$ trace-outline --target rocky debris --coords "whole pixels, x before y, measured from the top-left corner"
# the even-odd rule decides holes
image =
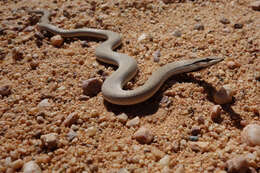
[[[249,169],[249,164],[248,160],[245,157],[241,156],[237,156],[239,157],[235,157],[231,159],[226,162],[227,166],[227,171],[230,173],[247,173]]]
[[[153,58],[154,62],[159,62],[160,61],[160,57],[159,59],[160,55],[161,57],[160,50],[158,50],[153,53]]]
[[[86,80],[82,82],[83,95],[84,94],[88,96],[96,96],[101,90],[101,86],[102,88],[103,81],[97,78],[93,78]]]
[[[75,123],[78,119],[78,114],[74,112],[70,114],[69,114],[64,121],[64,125],[66,126],[70,126]]]
[[[45,108],[50,106],[51,105],[49,101],[49,99],[43,99],[42,101],[38,103],[37,107],[41,108]]]
[[[9,85],[2,85],[4,86],[0,86],[0,94],[2,97],[7,96],[11,94],[11,86]]]
[[[128,118],[128,116],[124,113],[121,114],[117,116],[118,121],[124,124],[127,122]]]
[[[185,173],[185,168],[183,164],[179,164],[175,166],[174,169],[175,170],[174,173]]]
[[[23,59],[24,57],[23,56],[23,52],[18,48],[13,48],[11,52],[12,59],[15,61],[19,61]]]
[[[139,36],[137,41],[139,42],[152,41],[153,39],[153,37],[149,34],[144,33]]]
[[[50,134],[43,135],[39,138],[42,140],[43,146],[47,148],[48,149],[52,150],[57,148],[58,144],[58,137],[57,133],[48,133]]]
[[[243,28],[243,24],[239,23],[235,23],[237,24],[234,24],[233,28],[234,26],[234,29],[242,29]]]
[[[159,160],[159,165],[163,166],[164,167],[169,167],[170,161],[170,156],[169,155],[165,155],[164,157]]]
[[[232,85],[225,85],[221,87],[220,90],[219,90],[213,94],[213,96],[215,103],[222,105],[222,104],[226,104],[231,103],[233,98],[232,96],[234,95],[234,91],[232,87],[230,86]]]
[[[50,40],[52,45],[56,47],[58,47],[62,46],[62,45],[64,41],[63,37],[59,35],[57,35],[53,36]]]
[[[177,37],[181,37],[182,36],[182,32],[179,30],[177,30],[173,32],[173,36]]]
[[[134,134],[134,139],[136,139],[139,143],[144,144],[150,144],[153,140],[154,136],[152,132],[149,128],[144,127],[140,127]]]
[[[219,20],[222,24],[230,24],[230,20],[226,18],[225,19],[224,17]]]
[[[119,173],[131,173],[125,168],[121,168],[116,172]]]
[[[196,152],[200,151],[201,152],[205,152],[209,150],[209,142],[201,142],[197,141],[199,142],[190,142],[190,146],[192,150]]]
[[[253,10],[260,11],[260,1],[258,0],[255,1],[250,4],[250,6]]]
[[[219,105],[216,105],[212,106],[211,110],[210,114],[211,112],[211,117],[212,121],[218,123],[222,120],[221,115],[221,106]]]
[[[67,139],[70,141],[72,141],[76,136],[77,138],[77,133],[73,130],[71,128],[67,135]]]
[[[251,146],[260,146],[260,125],[256,124],[250,124],[246,126],[243,130],[241,134],[242,140],[246,143]]]
[[[196,25],[195,23],[194,30],[198,30],[199,31],[204,30],[204,25],[200,23],[197,23]]]
[[[42,172],[41,169],[37,163],[33,161],[30,161],[26,163],[23,165],[23,173],[41,173]]]
[[[140,118],[138,116],[128,121],[126,124],[127,127],[131,127],[139,125],[140,122]]]

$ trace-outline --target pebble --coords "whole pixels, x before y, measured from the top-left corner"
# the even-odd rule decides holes
[[[164,167],[168,167],[170,162],[170,156],[169,155],[165,155],[164,157],[160,159],[159,164]]]
[[[158,147],[152,147],[151,150],[151,152],[154,156],[156,160],[157,161],[158,161],[165,156],[165,153],[157,148]]]
[[[177,37],[181,37],[182,35],[181,31],[179,30],[177,30],[173,32],[173,36]]]
[[[230,24],[230,20],[228,20],[228,19],[223,17],[223,19],[222,17],[219,21],[223,24]]]
[[[11,86],[9,85],[2,85],[4,86],[0,86],[0,95],[3,96],[7,96],[11,94]]]
[[[193,136],[198,136],[196,135],[200,134],[201,130],[199,126],[194,126],[193,128],[192,126],[191,133]]]
[[[149,128],[144,127],[140,127],[134,134],[134,139],[136,139],[139,143],[144,144],[150,144],[153,140],[154,136],[152,132]]]
[[[66,126],[70,126],[75,123],[78,119],[78,114],[74,112],[70,114],[69,114],[64,121],[64,125]]]
[[[124,113],[121,114],[117,116],[118,121],[124,124],[127,122],[128,118],[128,116]]]
[[[246,158],[242,156],[237,156],[239,157],[235,157],[231,159],[226,162],[227,166],[227,171],[230,173],[247,173],[247,172],[249,168],[249,163]]]
[[[12,169],[17,170],[23,167],[24,163],[24,161],[20,159],[13,161],[10,166],[11,166]]]
[[[96,129],[98,128],[91,126],[93,127],[88,127],[90,128],[86,129],[86,134],[90,137],[95,136],[98,130]]]
[[[42,172],[41,169],[37,163],[33,161],[30,161],[26,163],[23,165],[23,173],[41,173]]]
[[[40,64],[36,61],[32,61],[31,63],[30,61],[30,66],[32,70],[35,70],[39,65]]]
[[[223,104],[227,104],[232,102],[232,97],[234,94],[233,87],[232,89],[231,85],[225,85],[221,87],[220,90],[219,90],[213,94],[213,96],[215,103],[220,104],[220,105]]]
[[[122,168],[118,170],[117,173],[130,173],[126,168]]]
[[[198,152],[196,151],[205,152],[209,150],[209,142],[190,142],[190,146],[192,150]]]
[[[243,28],[243,24],[239,23],[236,23],[236,25],[235,23],[233,27],[236,29],[242,29]]]
[[[45,146],[47,148],[52,150],[53,149],[57,148],[58,142],[58,137],[57,133],[48,133],[50,134],[43,135],[39,138],[42,140],[43,146]]]
[[[198,136],[189,136],[189,140],[192,141],[198,141]]]
[[[233,61],[229,61],[228,60],[227,65],[229,69],[234,69],[240,66],[239,64]]]
[[[127,127],[131,127],[139,125],[140,122],[140,118],[138,116],[128,121],[126,124]]]
[[[197,24],[195,24],[194,29],[197,30],[204,30],[204,25],[203,25],[199,23]]]
[[[102,88],[103,81],[97,78],[93,78],[86,80],[82,82],[82,84],[83,94],[89,96],[96,96],[101,90],[101,86]]]
[[[77,133],[73,130],[71,128],[67,135],[67,139],[70,141],[72,141],[76,136],[77,138]]]
[[[221,111],[221,106],[219,105],[214,105],[211,109],[211,118],[213,122],[217,122],[217,123],[221,121],[221,113],[220,115]]]
[[[137,41],[140,42],[148,40],[148,41],[152,41],[153,37],[152,39],[152,36],[149,34],[144,33],[139,36]]]
[[[260,1],[259,0],[252,2],[250,5],[250,6],[253,10],[260,11]]]
[[[158,50],[154,52],[153,55],[154,62],[159,62],[160,60],[159,56],[160,57],[161,56],[160,51],[161,50]]]
[[[17,48],[13,48],[11,52],[12,59],[16,61],[22,60],[23,58],[23,54],[21,50]]]
[[[198,119],[198,123],[200,124],[204,124],[205,123],[205,119],[204,116],[199,116]]]
[[[250,124],[246,126],[243,130],[241,134],[242,140],[246,143],[251,146],[260,146],[260,125],[258,124]]]
[[[49,101],[49,99],[43,99],[40,103],[39,101],[38,107],[41,108],[49,107],[51,105]]]
[[[60,35],[57,35],[53,36],[50,40],[52,45],[56,47],[60,47],[63,43],[64,41],[63,37],[60,36]]]

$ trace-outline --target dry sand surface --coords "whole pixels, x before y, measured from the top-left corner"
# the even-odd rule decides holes
[[[0,172],[89,172],[141,173],[160,172],[166,173],[213,172],[221,173],[230,172],[250,172],[255,173],[260,171],[260,135],[259,128],[260,90],[259,84],[260,76],[259,48],[260,44],[260,22],[259,1],[241,0],[196,0],[192,1],[154,0],[43,0],[0,0],[0,160]],[[138,61],[139,72],[134,79],[127,83],[126,89],[133,89],[144,84],[151,73],[163,65],[175,61],[210,56],[216,56],[226,58],[222,62],[200,71],[175,76],[169,79],[153,97],[141,104],[129,106],[118,106],[104,101],[99,88],[104,79],[115,71],[116,67],[96,61],[95,49],[103,40],[84,38],[63,38],[37,29],[37,23],[42,15],[28,13],[28,9],[47,9],[52,13],[51,24],[64,29],[71,29],[88,27],[115,31],[123,35],[122,46],[115,51],[127,54]]]

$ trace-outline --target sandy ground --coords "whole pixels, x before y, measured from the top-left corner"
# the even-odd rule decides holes
[[[259,122],[260,90],[259,86],[260,72],[259,48],[260,42],[260,13],[249,6],[250,0],[223,0],[193,1],[165,3],[161,1],[118,0],[82,1],[49,0],[11,1],[0,1],[0,56],[0,87],[8,86],[7,92],[0,97],[0,172],[21,172],[26,162],[33,160],[43,172],[141,172],[228,172],[228,160],[240,156],[247,158],[251,172],[260,171],[260,146],[249,146],[241,140],[241,132],[245,125]],[[150,74],[164,64],[180,60],[209,56],[225,57],[225,61],[200,71],[176,76],[169,79],[155,96],[144,103],[132,106],[117,106],[104,101],[101,92],[91,97],[84,96],[81,85],[83,81],[96,77],[102,79],[111,74],[117,68],[97,61],[94,53],[95,49],[102,41],[93,39],[84,41],[78,38],[66,39],[60,47],[54,47],[49,39],[53,36],[48,33],[41,34],[35,26],[41,15],[28,14],[27,9],[49,9],[53,14],[51,23],[63,29],[70,29],[87,27],[111,30],[123,34],[123,44],[117,51],[130,55],[138,61],[139,73],[127,86],[130,90],[145,83]],[[232,86],[234,93],[232,103],[220,105],[219,121],[212,119],[212,109],[216,104],[212,98],[212,91],[228,84]],[[134,133],[141,127],[146,127],[153,136],[153,140],[146,144],[139,143],[134,137]],[[160,51],[159,62],[154,62],[154,53]]]

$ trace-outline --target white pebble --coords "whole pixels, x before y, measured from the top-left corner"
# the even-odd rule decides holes
[[[170,162],[170,158],[169,155],[165,155],[161,160],[160,158],[159,164],[164,167],[168,167]]]
[[[38,164],[33,161],[28,161],[30,162],[25,163],[23,167],[23,173],[41,173],[42,172],[41,169]]]
[[[250,124],[246,126],[243,130],[241,134],[242,138],[242,140],[246,143],[251,146],[255,146],[256,145],[260,146],[260,125],[256,124]]]
[[[139,125],[140,121],[140,118],[138,117],[136,117],[132,119],[127,122],[126,125],[127,127],[131,127],[134,126]]]
[[[124,113],[121,114],[117,116],[118,121],[124,124],[127,122],[128,118],[128,116]]]
[[[43,99],[38,105],[39,108],[43,108],[48,107],[50,106],[49,99]]]
[[[88,127],[90,128],[86,129],[86,134],[90,137],[94,136],[97,132],[97,128],[95,127]]]

